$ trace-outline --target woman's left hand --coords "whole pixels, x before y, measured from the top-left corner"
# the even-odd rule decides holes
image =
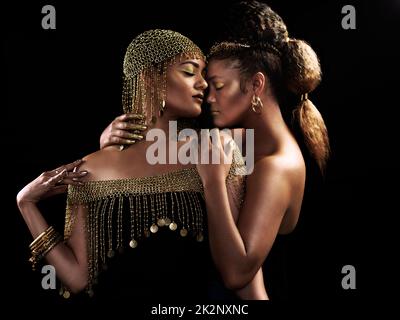
[[[57,194],[64,193],[68,190],[68,185],[81,185],[84,183],[80,180],[87,174],[87,171],[76,172],[77,168],[83,163],[83,160],[77,160],[77,161],[64,165],[52,170],[44,172],[38,177],[25,186],[17,195],[17,204],[26,203],[36,203],[41,200]]]
[[[199,142],[199,158],[197,162],[197,169],[203,184],[203,186],[220,181],[226,182],[224,181],[228,175],[232,162],[233,147],[234,143],[230,136],[225,134],[221,135],[219,129],[214,129],[210,131],[212,140],[208,136],[208,143],[206,148],[202,148],[202,144]],[[209,164],[203,164],[201,160],[208,159]],[[202,136],[202,139],[207,138]]]

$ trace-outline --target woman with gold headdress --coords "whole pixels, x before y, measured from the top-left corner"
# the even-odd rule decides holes
[[[184,300],[207,297],[208,281],[213,268],[208,245],[203,186],[194,164],[150,164],[146,151],[152,142],[143,140],[124,150],[112,147],[105,148],[78,161],[44,173],[21,190],[17,197],[18,206],[34,239],[31,246],[33,267],[44,257],[56,270],[57,275],[66,288],[64,295],[68,296],[70,291],[79,292],[85,289],[89,294],[102,298],[124,299],[143,298],[166,298]],[[160,129],[168,135],[170,121],[182,118],[193,118],[200,114],[202,101],[207,84],[204,78],[205,59],[203,53],[191,40],[176,32],[168,30],[149,30],[137,36],[128,47],[124,61],[124,72],[123,103],[124,111],[143,115],[142,120],[152,129]],[[41,199],[65,190],[66,184],[69,184],[66,219],[63,239],[54,228],[48,225],[37,206]],[[164,151],[169,154],[171,141],[167,139]],[[178,141],[177,150],[186,142]]]

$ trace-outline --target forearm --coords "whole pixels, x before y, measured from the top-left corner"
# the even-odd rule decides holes
[[[235,222],[231,212],[225,182],[221,181],[217,182],[215,180],[209,185],[204,185],[206,203],[208,216],[209,236],[211,249],[214,261],[222,276],[226,285],[234,289],[243,286],[253,278],[258,269],[252,261],[246,249],[246,245]]]
[[[86,286],[87,278],[87,269],[80,265],[72,249],[67,245],[61,242],[48,252],[45,258],[49,264],[50,264],[55,268],[57,276],[65,286],[66,285],[71,291],[76,292],[81,291]],[[48,228],[48,224],[35,204],[19,202],[18,206],[23,217],[34,239],[36,238],[44,231]]]
[[[46,221],[35,204],[28,202],[18,202],[18,206],[22,216],[31,234],[34,239],[39,236],[42,232],[48,228],[48,225]]]

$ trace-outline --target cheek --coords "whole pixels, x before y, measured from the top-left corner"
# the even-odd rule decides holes
[[[180,78],[171,78],[167,84],[167,107],[178,117],[185,117],[190,118],[199,116],[201,112],[201,106],[193,100],[192,96],[193,92],[193,85],[188,79]]]
[[[172,107],[178,108],[186,103],[188,90],[186,84],[178,79],[169,79],[167,86],[167,101],[171,108]]]
[[[216,117],[215,122],[216,126],[232,126],[239,123],[244,114],[248,108],[248,100],[246,95],[239,90],[233,90],[233,92],[227,92],[223,95],[220,96],[219,105],[222,113],[220,118]]]
[[[220,103],[223,110],[225,112],[227,112],[231,114],[241,113],[243,110],[247,108],[247,99],[245,95],[239,90],[232,90],[232,92],[227,92],[223,97],[222,95]]]
[[[179,90],[177,90],[177,88],[172,86],[172,87],[167,88],[167,104],[169,108],[174,107],[175,107],[180,104],[178,103],[180,99],[179,98]]]

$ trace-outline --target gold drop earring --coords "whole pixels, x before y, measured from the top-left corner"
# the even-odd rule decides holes
[[[257,96],[254,94],[252,98],[251,105],[252,110],[257,114],[261,114],[263,108],[263,104],[259,96]]]
[[[164,98],[161,102],[158,114],[159,117],[162,117],[164,113],[165,109],[165,102]]]

